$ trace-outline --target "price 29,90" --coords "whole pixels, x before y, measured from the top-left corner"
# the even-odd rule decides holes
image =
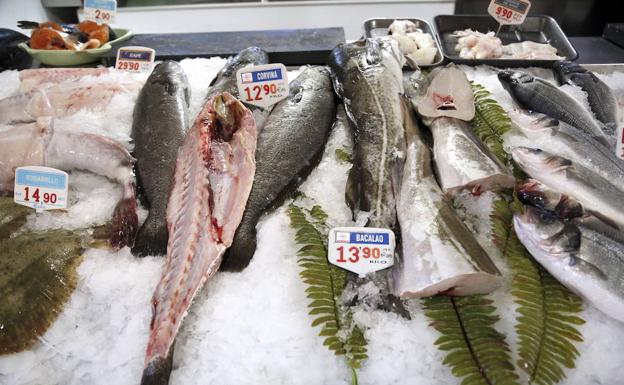
[[[347,250],[350,255],[347,259],[345,255],[345,250],[344,246],[340,246],[336,248],[339,253],[339,257],[335,262],[342,263],[350,262],[352,263],[356,263],[361,259],[359,258],[370,259],[368,258],[379,259],[381,256],[381,252],[380,248],[376,247],[360,247],[352,246]]]
[[[254,85],[253,87],[245,87],[244,90],[246,94],[246,101],[249,102],[255,100],[262,100],[264,95],[276,94],[278,90],[276,84],[266,84],[262,86],[258,85]]]
[[[37,203],[41,202],[41,199],[45,203],[50,203],[55,204],[57,201],[57,195],[54,193],[45,193],[41,196],[39,188],[36,188],[30,197],[30,188],[25,186],[24,191],[24,201],[28,201],[33,200]]]
[[[140,64],[138,62],[120,61],[119,60],[117,67],[117,69],[123,70],[127,70],[138,71],[139,69]]]

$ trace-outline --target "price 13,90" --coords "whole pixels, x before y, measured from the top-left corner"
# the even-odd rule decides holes
[[[33,200],[37,203],[41,202],[41,198],[44,203],[51,203],[53,204],[57,202],[57,195],[54,193],[44,193],[42,197],[40,194],[39,188],[36,188],[30,197],[30,188],[25,186],[24,191],[24,201],[28,201]]]
[[[123,61],[119,61],[117,67],[117,69],[123,70],[127,70],[138,71],[140,66],[140,63],[136,62]]]
[[[249,102],[255,100],[263,100],[263,95],[276,94],[278,90],[276,84],[266,84],[262,86],[256,85],[252,87],[248,87],[244,88],[246,95],[246,101]]]
[[[509,9],[505,8],[499,6],[499,7],[496,8],[496,14],[506,18],[510,20],[513,14],[513,11]]]
[[[381,250],[376,247],[360,247],[352,246],[347,250],[350,255],[347,260],[345,257],[345,253],[344,246],[340,246],[336,248],[339,253],[339,257],[335,262],[344,263],[349,262],[353,263],[357,263],[360,259],[360,257],[366,259],[372,258],[375,259],[379,259],[381,256]]]

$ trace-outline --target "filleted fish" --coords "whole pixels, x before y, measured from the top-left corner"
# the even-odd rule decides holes
[[[144,200],[149,210],[149,214],[137,234],[135,245],[132,250],[135,255],[156,255],[165,254],[168,237],[166,218],[166,211],[177,153],[183,142],[189,123],[190,88],[185,74],[180,65],[172,61],[165,61],[157,65],[148,78],[139,95],[134,111],[132,131],[136,161],[137,181],[141,189]]]
[[[177,158],[173,183],[167,209],[167,224],[169,231],[166,260],[161,277],[152,298],[153,312],[142,380],[142,384],[166,384],[170,374],[174,340],[193,299],[207,280],[217,272],[225,251],[231,244],[235,231],[241,220],[247,199],[251,190],[255,170],[256,128],[251,112],[240,102],[227,92],[215,96],[205,105],[186,136]]]

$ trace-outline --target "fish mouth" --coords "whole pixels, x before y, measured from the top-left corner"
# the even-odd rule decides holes
[[[238,127],[238,123],[242,110],[242,105],[234,98],[228,94],[222,94],[214,97],[213,104],[217,119],[215,121],[214,137],[225,142],[229,142],[233,136]]]

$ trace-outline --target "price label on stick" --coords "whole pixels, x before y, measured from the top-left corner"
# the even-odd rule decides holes
[[[357,274],[362,277],[369,273],[384,269],[391,267],[394,263],[395,236],[391,230],[380,228],[348,227],[340,227],[330,229],[328,243],[328,259],[330,263]]]
[[[279,63],[271,64],[242,68],[237,73],[237,81],[239,97],[243,102],[261,107],[266,108],[286,98],[289,93],[289,88],[287,76],[287,71],[284,65]]]
[[[532,4],[527,0],[491,0],[491,1],[488,7],[488,13],[497,20],[499,24],[504,25],[522,24],[524,21]]]
[[[99,24],[112,24],[114,21],[116,12],[117,4],[116,0],[84,0],[84,15],[87,20],[95,21]]]
[[[55,209],[62,209],[67,207],[68,185],[68,175],[66,172],[52,168],[36,166],[27,166],[23,167],[18,167],[15,171],[14,196],[14,202],[18,204],[36,209],[37,211]]]
[[[155,50],[151,48],[136,46],[131,46],[127,47],[122,47],[118,49],[115,67],[117,70],[136,72],[151,71],[154,65],[155,55]]]

